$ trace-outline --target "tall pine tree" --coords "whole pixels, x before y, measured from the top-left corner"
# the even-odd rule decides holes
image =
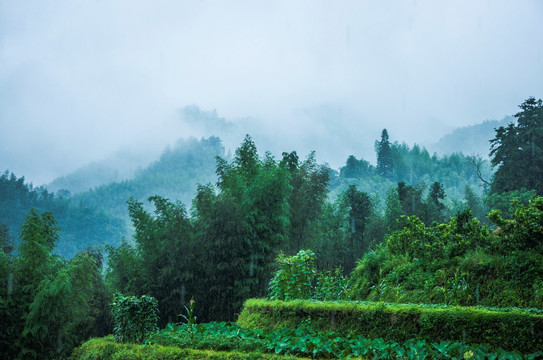
[[[388,133],[386,129],[383,129],[381,136],[381,141],[376,144],[377,158],[377,171],[380,175],[385,177],[390,178],[393,173],[394,169],[393,156]]]
[[[517,124],[512,123],[507,126],[496,129],[496,136],[491,141],[491,150],[490,154],[492,166],[497,168],[491,187],[492,194],[524,189],[529,190],[535,190],[539,195],[543,194],[543,107],[542,100],[531,97],[519,106],[522,111],[516,114]]]

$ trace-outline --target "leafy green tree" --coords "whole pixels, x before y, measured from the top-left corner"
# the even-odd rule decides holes
[[[21,306],[17,306],[16,299],[13,295],[13,288],[15,260],[13,255],[11,255],[12,249],[12,241],[10,238],[8,229],[4,224],[0,224],[0,321],[2,324],[2,331],[0,331],[0,353],[9,358],[15,358],[16,354],[16,350],[14,345],[19,334],[17,333],[20,322],[20,317],[19,310]]]
[[[49,278],[54,274],[55,269],[54,267],[55,263],[53,255],[51,253],[59,236],[59,230],[56,220],[51,212],[46,212],[40,215],[33,208],[29,213],[21,229],[21,243],[18,249],[19,255],[18,259],[17,280],[17,285],[25,303],[30,303],[34,297],[42,280]]]
[[[93,308],[95,280],[101,281],[101,276],[96,261],[89,254],[81,253],[75,257],[52,278],[43,280],[38,287],[36,295],[29,308],[29,312],[26,317],[23,335],[26,340],[25,358],[49,358],[66,357],[70,355],[72,349],[79,345],[85,340],[92,336],[101,335],[96,332],[96,313]]]
[[[386,203],[385,208],[385,220],[391,230],[398,230],[397,221],[403,215],[402,206],[400,202],[398,194],[397,187],[390,187],[387,191],[387,196],[385,202]]]
[[[324,205],[322,215],[317,223],[319,236],[312,244],[315,252],[321,254],[316,260],[317,268],[331,270],[336,268],[345,266],[345,260],[349,258],[350,228],[348,221],[348,209],[342,203],[341,199],[338,198],[335,202],[329,202]]]
[[[346,272],[350,272],[354,268],[355,260],[363,254],[370,246],[364,236],[366,226],[373,211],[373,205],[370,196],[366,193],[358,191],[354,185],[351,185],[343,195],[343,204],[348,210],[348,219],[350,238],[349,251],[348,249],[349,258],[345,265]]]
[[[518,190],[513,190],[500,193],[492,193],[488,195],[484,201],[488,208],[495,210],[499,210],[502,217],[510,219],[513,214],[513,209],[511,205],[514,199],[523,204],[527,205],[534,195],[536,195],[536,189],[528,190],[523,188]]]
[[[1,335],[2,353],[13,358],[20,357],[32,356],[33,350],[31,338],[23,337],[24,324],[31,304],[35,297],[41,282],[54,276],[56,270],[61,264],[51,253],[58,238],[59,228],[51,212],[47,212],[40,215],[36,210],[32,209],[28,214],[21,229],[21,242],[18,248],[18,256],[13,259],[5,257],[5,266],[10,270],[7,274],[8,286],[6,290],[6,295],[2,300],[2,313],[4,330]],[[1,254],[5,254],[2,250]]]
[[[502,219],[500,210],[493,210],[489,215],[490,219],[498,225],[500,229],[497,233],[501,240],[501,245],[508,250],[531,250],[543,254],[543,197],[538,197],[534,195],[527,205],[522,204],[517,198],[512,200],[513,215],[511,219]]]
[[[381,140],[376,144],[377,158],[377,173],[385,177],[390,177],[394,172],[394,163],[392,151],[387,130],[383,129],[381,136]]]
[[[140,294],[145,286],[144,284],[145,278],[143,273],[144,269],[142,262],[141,256],[138,250],[134,245],[124,240],[119,247],[107,246],[108,256],[108,267],[106,277],[106,283],[112,293],[116,291],[129,295],[133,295]]]
[[[135,228],[134,236],[141,255],[143,281],[138,295],[149,294],[158,299],[162,325],[177,318],[178,311],[183,305],[181,295],[184,284],[193,279],[192,266],[192,236],[193,232],[183,204],[179,202],[173,203],[159,196],[153,196],[148,199],[155,205],[155,217],[145,211],[141,203],[132,198],[128,202],[128,209]]]
[[[235,311],[239,309],[246,298],[250,296],[264,296],[272,269],[270,265],[279,247],[286,243],[289,220],[290,173],[288,167],[295,169],[297,160],[294,155],[290,157],[290,163],[285,162],[279,164],[268,154],[261,160],[251,139],[248,135],[236,151],[236,155],[232,164],[221,158],[217,161],[218,194],[211,185],[200,186],[193,205],[193,215],[196,219],[195,224],[196,237],[203,248],[202,267],[206,272],[205,280],[198,284],[206,288],[200,293],[204,300],[194,296],[197,303],[205,302],[204,306],[208,311],[203,319],[233,319]]]
[[[248,231],[239,202],[226,191],[216,195],[212,185],[199,187],[193,206],[196,217],[195,222],[195,236],[199,245],[197,249],[198,258],[197,279],[191,294],[200,307],[206,309],[205,313],[199,314],[199,318],[204,321],[233,319],[235,311],[241,307],[242,303],[250,294],[250,283],[254,282],[256,262],[255,257],[251,258]]]
[[[523,110],[514,115],[518,119],[516,124],[512,123],[505,127],[499,127],[496,131],[495,138],[491,140],[491,163],[497,169],[492,182],[491,189],[491,194],[523,189],[535,190],[539,195],[543,194],[543,144],[543,104],[541,99],[530,97],[518,107]]]
[[[327,198],[328,190],[328,185],[330,178],[329,170],[326,166],[317,164],[314,152],[311,152],[305,161],[300,164],[291,162],[292,157],[298,158],[295,151],[289,154],[283,153],[283,159],[280,165],[286,166],[289,171],[291,192],[288,200],[289,212],[289,226],[288,243],[287,248],[289,252],[293,253],[308,245],[314,241],[318,235],[316,231],[316,223],[320,218],[322,210]]]

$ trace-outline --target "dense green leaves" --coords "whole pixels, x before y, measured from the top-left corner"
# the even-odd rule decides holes
[[[159,314],[158,303],[155,298],[148,296],[134,297],[136,296],[124,296],[117,292],[113,298],[111,306],[111,310],[114,327],[113,330],[116,342],[127,343],[136,343],[141,344],[152,333],[158,331],[158,324]]]
[[[388,133],[386,129],[383,129],[381,136],[381,141],[376,144],[377,160],[377,170],[378,174],[384,177],[389,177],[393,175],[394,171],[394,160]]]
[[[509,351],[535,352],[540,350],[543,344],[543,316],[540,310],[533,311],[518,308],[498,309],[436,305],[412,304],[396,304],[380,302],[334,301],[327,302],[308,300],[282,301],[272,301],[261,299],[251,299],[246,302],[237,322],[242,328],[270,332],[276,331],[292,333],[303,323],[311,326],[302,333],[329,333],[343,341],[359,337],[382,343],[383,339],[401,343],[423,341],[429,343],[446,341],[462,343],[463,346],[481,344],[486,344],[494,348],[503,348]]]
[[[324,272],[317,271],[315,264],[315,254],[310,250],[300,250],[296,255],[290,256],[286,256],[281,252],[275,260],[279,268],[269,283],[267,298],[271,300],[282,300],[286,301],[296,299],[340,300],[346,298],[348,289],[348,280],[343,276],[341,268],[336,268],[333,272],[329,270]]]
[[[315,256],[313,252],[309,250],[300,250],[296,255],[288,257],[281,253],[276,260],[279,265],[279,269],[270,282],[268,295],[268,299],[277,300],[308,299],[312,297],[313,284],[316,274],[316,270],[314,264]]]
[[[511,123],[506,127],[502,126],[496,129],[495,138],[491,140],[491,151],[492,165],[497,168],[492,184],[491,193],[500,193],[514,190],[529,189],[535,189],[539,195],[543,194],[543,152],[543,104],[541,99],[530,97],[518,107],[523,110],[516,114],[517,123]]]
[[[424,303],[442,303],[468,305],[539,307],[543,305],[539,290],[543,279],[543,249],[541,241],[543,236],[542,197],[532,199],[527,206],[514,201],[512,220],[503,219],[496,210],[488,217],[501,227],[492,233],[467,211],[460,212],[447,223],[427,226],[417,217],[403,217],[399,223],[400,229],[393,233],[374,251],[363,256],[352,276],[353,296],[358,299],[370,299],[394,301],[414,301]]]
[[[1,280],[0,291],[0,314],[2,321],[2,332],[0,332],[0,351],[7,358],[22,358],[26,359],[45,358],[64,358],[70,355],[72,349],[91,336],[102,336],[109,331],[107,309],[108,296],[101,275],[101,255],[99,251],[91,249],[80,253],[68,261],[52,254],[60,230],[54,217],[48,212],[41,214],[31,209],[21,230],[21,241],[17,255],[7,255],[1,248],[0,253]]]

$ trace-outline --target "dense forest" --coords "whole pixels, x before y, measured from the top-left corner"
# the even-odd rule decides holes
[[[178,315],[190,300],[198,305],[198,321],[234,321],[247,298],[304,298],[365,300],[472,306],[543,308],[543,197],[543,101],[530,98],[523,103],[511,124],[498,127],[490,143],[490,162],[478,156],[455,153],[443,156],[432,155],[424,148],[391,141],[385,128],[375,143],[376,165],[352,155],[338,172],[318,163],[315,152],[301,159],[295,150],[283,152],[280,158],[261,152],[248,134],[232,156],[226,154],[219,138],[185,141],[164,152],[159,159],[130,179],[72,194],[67,191],[48,192],[44,186],[36,188],[7,171],[0,179],[0,316],[4,325],[0,339],[0,352],[10,358],[66,358],[83,340],[113,332],[109,306],[116,292],[134,296],[149,295],[157,300],[160,327],[179,321]],[[315,262],[306,285],[319,288],[290,296],[297,273],[279,272],[277,263],[306,265]],[[324,284],[341,281],[340,291],[325,290]]]

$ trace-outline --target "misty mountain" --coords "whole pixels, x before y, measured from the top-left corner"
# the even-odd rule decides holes
[[[428,145],[427,148],[431,153],[435,152],[441,155],[451,154],[457,152],[461,152],[467,155],[480,155],[484,158],[488,158],[490,150],[490,140],[495,137],[495,129],[501,126],[505,126],[515,120],[512,116],[508,116],[500,120],[487,120],[481,123],[469,126],[461,127],[442,137],[438,142]]]
[[[66,190],[72,193],[77,193],[89,190],[98,186],[130,179],[134,177],[137,170],[148,166],[150,162],[156,159],[157,154],[147,151],[140,151],[133,149],[124,149],[118,151],[105,159],[92,162],[64,176],[58,177],[46,186],[49,191],[56,192],[60,190]]]
[[[84,203],[89,206],[101,208],[112,214],[128,219],[126,200],[132,197],[145,203],[150,196],[158,195],[173,201],[180,201],[189,209],[198,184],[215,183],[216,156],[225,157],[225,151],[220,138],[212,137],[206,139],[197,140],[193,138],[187,139],[180,139],[175,145],[167,147],[160,157],[145,168],[137,171],[133,178],[117,182],[102,185],[74,195],[71,200]]]
[[[54,193],[43,186],[37,188],[26,182],[24,177],[18,178],[7,171],[0,178],[0,224],[6,225],[10,237],[17,243],[20,229],[28,212],[33,208],[40,212],[52,211],[61,228],[60,237],[54,252],[69,258],[90,246],[105,244],[117,246],[123,238],[131,238],[131,224],[129,220],[126,201],[132,197],[145,203],[150,196],[159,195],[174,201],[180,201],[189,209],[198,184],[215,183],[216,156],[225,157],[224,148],[219,138],[211,137],[207,139],[197,140],[193,138],[186,140],[179,140],[176,144],[165,149],[160,157],[143,169],[135,170],[131,178],[100,185],[86,191],[70,193],[65,187]],[[113,168],[112,162],[97,162],[55,181],[56,186],[64,185],[70,189],[76,190],[95,181],[107,181],[108,177],[119,177],[128,167]],[[85,175],[89,177],[88,181],[84,180]]]

